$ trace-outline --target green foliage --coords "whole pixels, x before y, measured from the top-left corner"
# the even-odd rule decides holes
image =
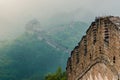
[[[62,72],[62,69],[59,67],[55,73],[52,73],[45,76],[45,80],[67,80],[66,73],[67,72]]]

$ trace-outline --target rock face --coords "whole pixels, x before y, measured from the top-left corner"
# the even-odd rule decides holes
[[[93,21],[89,28],[86,32],[86,34],[74,49],[71,53],[71,57],[69,57],[67,64],[67,69],[66,67],[67,72],[67,76],[68,80],[120,80],[120,18],[118,17],[110,16],[107,16],[103,17],[97,17],[94,22]]]

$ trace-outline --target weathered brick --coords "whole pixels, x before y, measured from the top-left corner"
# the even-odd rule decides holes
[[[97,17],[94,22],[93,21],[89,28],[86,32],[86,35],[82,38],[77,47],[72,51],[71,56],[68,60],[67,65],[67,69],[66,67],[67,72],[67,76],[68,80],[120,80],[119,75],[120,77],[120,18],[118,17],[110,16],[107,16],[103,17]]]

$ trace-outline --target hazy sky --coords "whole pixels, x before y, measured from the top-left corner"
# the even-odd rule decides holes
[[[55,15],[65,14],[71,15],[71,17],[75,16],[77,17],[75,18],[80,17],[81,21],[83,18],[87,18],[84,16],[90,17],[88,18],[93,18],[94,16],[111,15],[116,15],[120,16],[120,0],[0,0],[0,37],[4,37],[9,36],[9,37],[14,36],[16,36],[16,34],[21,32],[23,29],[26,23],[30,20],[35,18],[39,19],[41,23],[46,23],[44,22],[50,19]]]

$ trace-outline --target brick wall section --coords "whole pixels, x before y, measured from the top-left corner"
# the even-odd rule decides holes
[[[66,71],[67,69],[67,76],[68,80],[100,80],[100,78],[104,80],[119,80],[120,64],[120,18],[118,17],[111,16],[108,16],[104,17],[100,17],[96,18],[94,22],[92,22],[89,28],[86,32],[86,34],[81,40],[71,53],[71,55],[69,59],[68,58],[67,66]],[[105,73],[106,69],[108,71]],[[109,72],[110,74],[107,73]]]

